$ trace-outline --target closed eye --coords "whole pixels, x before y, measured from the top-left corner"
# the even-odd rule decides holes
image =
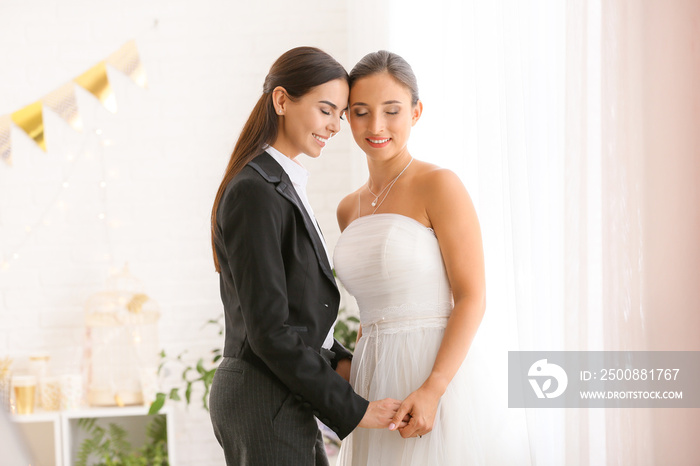
[[[321,112],[325,115],[330,116],[331,114],[331,112],[326,110],[321,109]],[[342,120],[345,120],[344,115],[344,113],[341,113],[340,117],[338,117]]]

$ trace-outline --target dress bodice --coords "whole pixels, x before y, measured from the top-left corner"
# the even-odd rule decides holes
[[[345,287],[357,300],[363,325],[380,320],[393,321],[417,318],[443,317],[449,315],[452,305],[452,294],[438,242],[433,231],[414,219],[398,214],[386,214],[365,215],[351,223],[343,232],[334,250],[334,262],[337,276]]]

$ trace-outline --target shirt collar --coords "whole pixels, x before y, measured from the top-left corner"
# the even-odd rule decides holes
[[[262,148],[279,163],[290,178],[293,184],[298,185],[305,188],[309,177],[309,172],[300,164],[294,161],[280,152],[272,146],[267,146]]]

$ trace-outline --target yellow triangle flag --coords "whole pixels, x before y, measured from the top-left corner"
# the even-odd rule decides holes
[[[117,112],[116,100],[108,78],[105,61],[102,61],[78,77],[74,79],[76,83],[91,93],[104,105],[106,109],[113,113]]]
[[[44,130],[42,109],[42,105],[41,101],[37,101],[11,114],[12,121],[24,131],[43,151],[46,151],[46,145],[44,137]]]
[[[44,105],[55,112],[67,123],[77,131],[82,131],[83,124],[80,116],[75,93],[75,83],[69,82],[59,88],[53,91],[42,98]]]
[[[144,68],[140,59],[135,41],[131,40],[125,44],[117,51],[111,54],[107,59],[108,64],[118,70],[130,77],[136,84],[143,88],[147,88],[147,77]]]

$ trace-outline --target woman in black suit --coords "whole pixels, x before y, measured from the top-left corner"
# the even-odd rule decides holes
[[[224,357],[213,380],[210,402],[211,417],[217,439],[223,448],[228,465],[301,465],[328,464],[314,414],[343,439],[356,427],[387,428],[400,403],[391,399],[370,402],[356,395],[348,383],[350,353],[329,334],[338,312],[339,296],[322,237],[304,192],[307,173],[295,159],[301,153],[317,158],[330,138],[340,130],[340,120],[347,105],[348,94],[347,73],[339,63],[321,49],[300,46],[283,54],[272,66],[263,86],[263,92],[238,138],[212,209],[212,239],[216,269],[220,274],[220,290],[224,308],[226,327]]]

